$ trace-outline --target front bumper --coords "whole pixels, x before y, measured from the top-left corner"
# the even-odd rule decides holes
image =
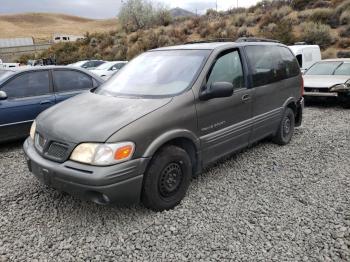
[[[24,143],[24,150],[29,170],[33,174],[44,184],[78,197],[85,200],[89,200],[99,204],[107,204],[111,203],[126,204],[138,203],[140,201],[143,175],[149,160],[148,158],[142,158],[129,161],[116,165],[105,167],[100,167],[81,164],[73,161],[67,161],[63,163],[59,163],[45,159],[35,149],[32,139],[28,138]]]
[[[338,97],[338,93],[334,92],[304,92],[304,97]]]

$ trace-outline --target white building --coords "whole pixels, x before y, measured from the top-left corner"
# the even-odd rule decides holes
[[[23,46],[30,46],[34,45],[34,41],[32,37],[27,37],[25,38],[0,38],[0,48],[16,47]]]

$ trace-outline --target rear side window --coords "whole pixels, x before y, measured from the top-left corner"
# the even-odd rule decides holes
[[[1,90],[6,92],[9,98],[20,98],[36,96],[44,95],[50,93],[49,75],[47,71],[39,71],[37,72],[28,72],[16,77],[8,82]]]
[[[291,51],[285,47],[277,47],[277,48],[280,52],[281,57],[286,71],[286,78],[289,78],[297,76],[300,74],[300,68],[297,61],[295,57]]]
[[[93,86],[92,77],[89,76],[83,73],[77,71],[63,70],[58,70],[53,72],[53,79],[56,92],[64,92],[78,90],[87,89],[91,89]]]
[[[238,51],[233,51],[224,54],[218,58],[213,67],[208,78],[207,85],[209,86],[215,82],[228,82],[233,84],[235,88],[240,88],[244,87],[244,80],[242,66],[240,58]]]
[[[288,49],[284,47],[274,46],[247,46],[246,49],[247,55],[253,72],[252,73],[253,83],[254,87],[260,86],[279,81],[292,77],[297,76],[300,72],[300,70],[296,59]]]

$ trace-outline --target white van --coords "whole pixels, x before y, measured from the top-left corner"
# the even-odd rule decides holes
[[[317,45],[312,45],[297,44],[288,47],[292,50],[292,51],[296,57],[301,69],[303,73],[315,63],[321,61],[321,51],[319,46]]]

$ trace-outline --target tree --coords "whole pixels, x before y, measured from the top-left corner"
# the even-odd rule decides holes
[[[168,25],[171,21],[171,16],[169,10],[160,4],[154,4],[146,0],[127,0],[123,5],[119,13],[118,17],[121,24],[124,29],[129,32],[133,32],[142,29],[148,28],[152,26],[161,25]]]

